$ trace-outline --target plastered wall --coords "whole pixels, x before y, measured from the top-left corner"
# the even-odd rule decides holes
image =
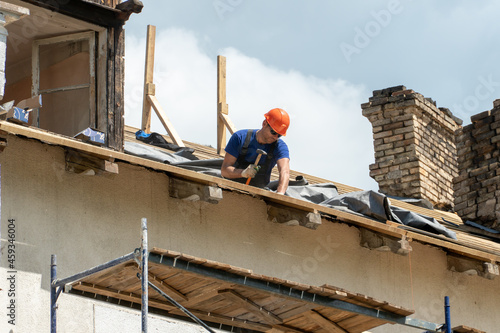
[[[46,145],[36,141],[7,136],[8,147],[0,154],[1,180],[1,216],[2,250],[0,288],[5,289],[7,276],[6,243],[8,219],[16,220],[16,327],[7,324],[6,306],[9,300],[5,292],[0,292],[0,326],[2,330],[15,328],[14,332],[47,332],[49,328],[49,300],[50,254],[57,254],[58,276],[63,278],[128,253],[140,246],[140,220],[145,216],[148,220],[149,245],[177,251],[250,269],[257,273],[314,285],[328,284],[416,310],[415,318],[439,323],[444,321],[443,298],[446,294],[451,297],[453,325],[463,324],[494,333],[499,323],[496,314],[500,301],[492,290],[499,290],[500,280],[489,280],[447,270],[446,255],[441,249],[412,242],[413,250],[409,257],[367,249],[360,246],[359,229],[348,225],[326,221],[316,230],[275,224],[267,221],[266,205],[263,201],[246,195],[225,191],[223,200],[217,205],[201,202],[188,202],[168,197],[168,178],[165,174],[119,162],[119,174],[114,176],[86,176],[65,172],[63,148]],[[124,315],[112,306],[71,295],[62,295],[58,304],[58,332],[104,332],[103,327],[124,327],[118,332],[136,332],[138,315]],[[419,330],[387,325],[371,332],[415,332]]]

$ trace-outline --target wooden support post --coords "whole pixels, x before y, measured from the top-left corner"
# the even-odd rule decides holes
[[[156,26],[151,25],[147,25],[147,37],[146,52],[145,67],[143,101],[142,122],[141,129],[146,133],[150,133],[151,119],[151,105],[147,97],[149,95],[154,95],[154,86],[153,81],[154,63],[155,41]]]
[[[143,102],[142,122],[141,129],[146,133],[150,133],[151,121],[151,109],[152,107],[174,143],[180,147],[186,147],[166,115],[161,106],[158,100],[155,96],[155,86],[153,82],[154,63],[155,41],[156,26],[148,25],[147,33],[147,37],[145,69],[144,83]]]
[[[155,95],[147,95],[147,99],[165,128],[167,131],[170,137],[175,144],[180,147],[186,147],[170,121],[163,110],[157,99]]]
[[[226,145],[226,124],[224,121],[223,115],[228,115],[228,106],[226,103],[226,57],[218,55],[217,60],[218,60],[217,73],[217,135],[217,153],[222,156],[224,155],[224,149]]]

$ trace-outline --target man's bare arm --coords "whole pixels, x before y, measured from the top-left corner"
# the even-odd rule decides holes
[[[282,158],[277,161],[277,165],[279,173],[279,179],[278,186],[276,192],[279,193],[284,194],[286,191],[288,187],[290,171],[289,158]]]
[[[234,167],[235,162],[236,164],[237,158],[228,153],[226,153],[221,167],[221,173],[222,177],[227,178],[241,178],[242,176],[241,172],[242,173],[244,169],[238,169]]]

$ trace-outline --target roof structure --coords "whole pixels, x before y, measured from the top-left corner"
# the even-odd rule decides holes
[[[500,258],[500,246],[498,243],[500,236],[496,237],[494,234],[482,232],[479,228],[476,230],[465,225],[459,216],[453,213],[421,207],[399,200],[391,199],[391,205],[417,213],[434,218],[439,222],[448,228],[456,232],[457,236],[457,240],[450,239],[445,237],[429,233],[410,227],[386,221],[386,225],[378,223],[374,226],[370,221],[374,220],[362,218],[358,221],[357,217],[351,214],[346,220],[339,210],[334,213],[327,211],[327,207],[313,207],[319,211],[328,214],[338,219],[356,223],[363,221],[360,225],[396,237],[400,237],[404,235],[415,240],[419,240],[447,248],[454,252],[468,256],[467,251],[463,251],[454,245],[464,246],[470,249],[470,256],[481,260],[486,259],[496,261]],[[310,184],[333,183],[338,189],[339,194],[361,191],[361,189],[300,172],[295,170],[290,170],[290,179],[294,179],[299,176],[305,177]],[[215,159],[220,157],[214,148],[190,142],[184,141],[186,147],[193,148],[195,156],[201,159]],[[135,134],[138,129],[130,126],[125,126],[125,141],[144,144],[135,138]],[[278,174],[276,168],[273,171],[271,179],[274,180],[278,179]],[[166,142],[173,142],[168,136],[164,136]],[[282,201],[295,200],[292,198],[284,197]],[[252,187],[248,190],[252,192],[259,189]],[[154,148],[169,152],[166,149],[156,147]],[[234,183],[235,187],[239,188],[238,184]],[[485,253],[479,256],[479,252]],[[381,226],[387,226],[380,229]]]
[[[428,216],[433,217],[442,224],[456,232],[457,240],[430,233],[414,228],[388,221],[382,223],[371,218],[357,215],[297,199],[276,194],[270,191],[242,184],[229,180],[199,173],[163,163],[92,145],[79,140],[39,129],[27,127],[4,121],[0,121],[0,130],[9,134],[36,139],[49,144],[58,145],[70,150],[83,154],[78,160],[82,165],[82,169],[91,168],[107,172],[107,167],[110,163],[123,162],[146,167],[161,172],[165,172],[172,178],[208,186],[214,186],[223,190],[236,191],[262,199],[269,205],[278,205],[307,213],[312,212],[319,214],[323,217],[357,226],[391,237],[398,239],[402,238],[440,247],[446,251],[453,254],[492,264],[500,262],[500,245],[494,235],[483,236],[478,228],[473,234],[457,215],[447,212],[419,207],[397,200],[391,200],[392,205]],[[291,170],[291,179],[300,175],[304,176],[310,184],[330,182],[337,186],[340,194],[360,190],[339,183]],[[186,147],[194,148],[194,155],[201,159],[208,159],[220,157],[213,148],[190,142],[184,141]],[[139,129],[125,126],[125,141],[141,142],[135,139],[134,133]],[[166,141],[172,142],[169,137],[165,136]],[[90,162],[90,157],[95,160]],[[276,178],[276,173],[272,174]]]
[[[389,323],[405,323],[413,311],[365,296],[328,285],[318,287],[262,275],[256,274],[249,270],[205,259],[153,247],[149,254],[149,279],[158,289],[163,290],[197,317],[205,321],[260,331],[268,331],[273,328],[286,332],[316,332],[322,330],[330,332],[362,332]],[[131,254],[130,259],[71,283],[71,292],[90,297],[100,296],[137,304],[141,303],[141,279],[136,275],[142,271]],[[151,290],[149,294],[149,308],[165,311],[174,315],[183,315],[182,311],[168,302],[159,294]]]

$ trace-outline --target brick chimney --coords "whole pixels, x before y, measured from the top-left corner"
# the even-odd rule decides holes
[[[403,86],[397,86],[374,91],[368,103],[361,104],[363,115],[372,122],[375,154],[375,163],[370,165],[370,176],[378,182],[380,192],[389,195],[405,197],[427,199],[435,206],[448,209],[454,205],[453,180],[458,174],[455,140],[455,131],[463,124],[461,120],[453,116],[447,108],[437,108],[435,102]]]
[[[493,102],[494,108],[490,111],[486,111],[471,117],[471,124],[457,130],[457,151],[459,175],[454,181],[455,199],[455,210],[462,219],[476,222],[495,229],[500,230],[500,100],[498,99]]]

